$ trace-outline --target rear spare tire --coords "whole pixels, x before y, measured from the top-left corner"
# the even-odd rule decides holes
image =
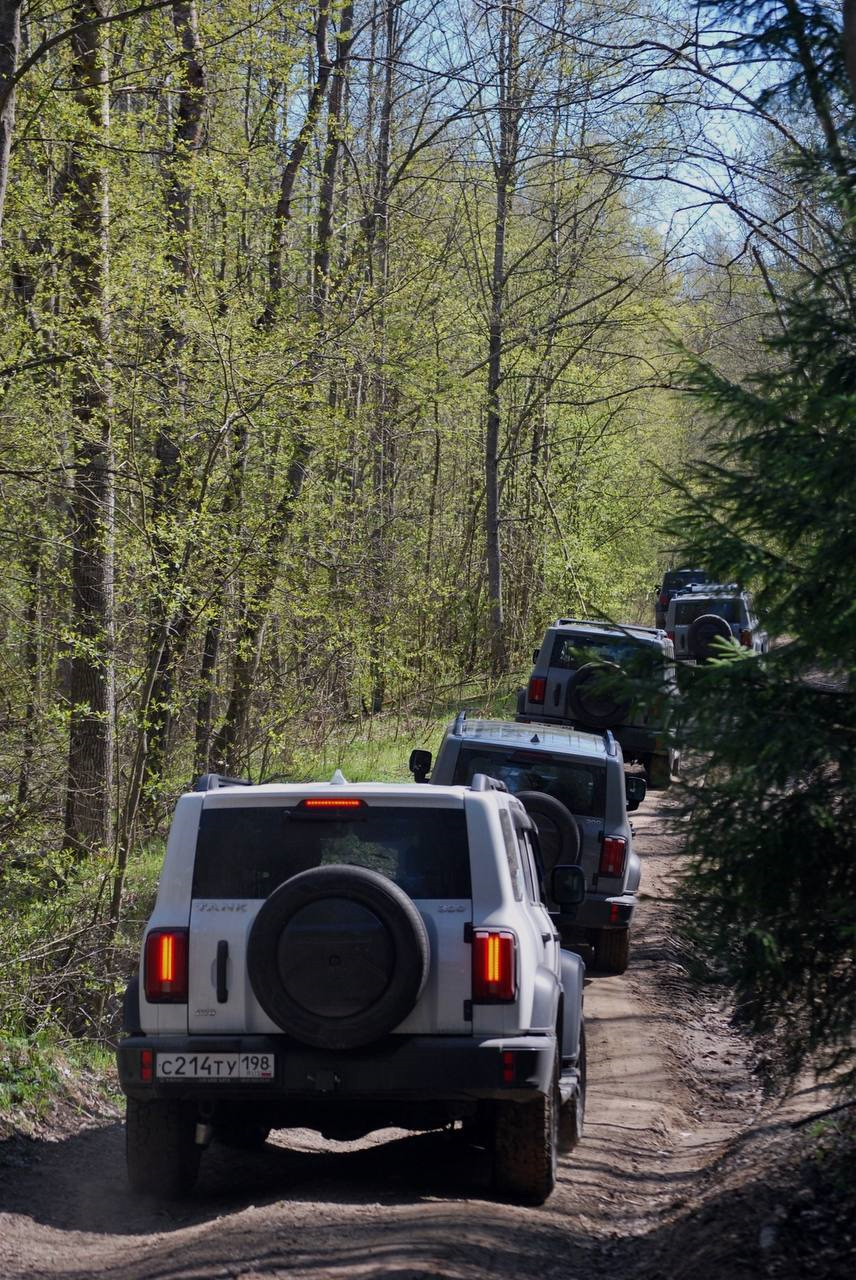
[[[621,724],[630,712],[631,698],[622,696],[618,687],[623,673],[617,664],[609,662],[592,662],[580,667],[569,680],[567,696],[569,714],[575,720],[588,727],[601,730]]]
[[[431,949],[423,919],[410,898],[387,877],[366,868],[338,865],[313,868],[286,881],[267,899],[255,919],[248,938],[247,963],[251,986],[262,1008],[283,1031],[310,1046],[327,1049],[350,1049],[371,1043],[393,1029],[412,1010],[426,983]]]
[[[532,790],[518,792],[516,798],[521,802],[538,828],[540,846],[545,864],[544,870],[548,873],[560,862],[566,865],[580,862],[581,838],[579,826],[570,811],[560,800],[546,793]]]
[[[690,655],[700,663],[716,656],[713,646],[714,642],[717,638],[732,639],[731,627],[725,619],[715,614],[705,614],[695,619],[690,625],[687,635],[687,645]]]

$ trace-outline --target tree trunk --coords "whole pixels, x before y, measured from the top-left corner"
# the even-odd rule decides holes
[[[153,546],[159,572],[163,576],[162,597],[156,600],[156,614],[149,641],[148,663],[156,666],[150,705],[139,709],[146,736],[144,780],[147,785],[157,784],[163,772],[171,728],[174,671],[185,646],[190,625],[191,605],[187,600],[175,614],[172,597],[178,570],[169,566],[183,566],[185,557],[176,557],[172,539],[161,527],[180,500],[182,476],[182,444],[187,414],[187,384],[182,359],[187,342],[186,332],[171,317],[164,325],[164,359],[172,365],[163,412],[163,421],[155,441],[156,464],[152,495]],[[176,304],[185,297],[192,272],[192,248],[190,240],[193,221],[192,169],[203,145],[206,85],[195,0],[180,0],[172,8],[173,25],[181,47],[181,74],[171,153],[166,160],[167,186],[166,207],[170,244],[171,287]]]
[[[5,92],[16,70],[21,41],[21,0],[0,0],[0,95],[4,96],[0,110],[0,246],[2,241],[3,216],[8,180],[8,175],[15,110],[15,91],[13,86],[7,98]]]
[[[92,22],[102,15],[103,0],[75,0],[72,23],[79,26],[72,39],[73,58],[71,81],[75,102],[82,118],[80,131],[70,148],[65,196],[75,236],[69,256],[71,284],[80,337],[72,372],[71,408],[75,423],[73,450],[74,486],[70,502],[72,562],[72,611],[75,636],[71,658],[69,751],[64,842],[79,853],[110,846],[112,836],[114,689],[113,550],[114,535],[114,491],[111,420],[109,329],[107,294],[109,206],[107,176],[92,139],[106,142],[109,126],[106,62],[100,27]]]
[[[499,461],[501,426],[502,353],[504,336],[505,270],[506,237],[512,208],[520,120],[519,79],[519,15],[509,2],[502,5],[498,60],[499,84],[499,141],[494,165],[495,183],[495,213],[493,259],[490,287],[490,305],[485,454],[485,524],[489,625],[489,647],[492,672],[499,675],[507,670],[508,662],[503,605],[503,570],[500,519]]]

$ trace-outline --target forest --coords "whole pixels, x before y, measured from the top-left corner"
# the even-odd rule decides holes
[[[305,755],[345,722],[359,732],[377,717],[441,713],[465,690],[488,696],[516,688],[543,623],[561,613],[652,623],[652,589],[682,544],[673,524],[687,494],[705,489],[685,470],[708,457],[726,413],[701,395],[686,362],[728,380],[788,358],[759,342],[784,323],[782,296],[826,262],[843,228],[833,193],[793,161],[819,145],[843,183],[849,147],[839,9],[822,3],[696,5],[664,0],[295,0],[72,0],[0,0],[0,526],[6,567],[0,587],[0,859],[13,957],[0,983],[8,1032],[32,1034],[57,1019],[72,1035],[107,1025],[114,974],[100,962],[140,910],[129,882],[162,835],[174,797],[202,771],[299,777]],[[731,543],[718,541],[722,571],[745,568]],[[770,568],[757,554],[747,576]]]

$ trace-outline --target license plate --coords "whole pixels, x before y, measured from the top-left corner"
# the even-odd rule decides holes
[[[158,1053],[156,1057],[156,1075],[159,1080],[201,1080],[226,1083],[232,1081],[267,1082],[274,1080],[275,1070],[275,1055],[266,1053]]]

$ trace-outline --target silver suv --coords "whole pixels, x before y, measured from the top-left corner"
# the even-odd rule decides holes
[[[426,1130],[458,1123],[489,1145],[498,1192],[520,1202],[543,1202],[554,1186],[558,1145],[573,1146],[581,1134],[585,1086],[585,1046],[582,1013],[584,966],[579,957],[561,949],[541,884],[536,830],[524,807],[498,783],[478,775],[465,787],[348,783],[338,772],[330,783],[246,785],[207,774],[176,806],[154,910],[143,936],[139,973],[126,992],[125,1035],[118,1047],[119,1079],[127,1098],[127,1166],[134,1189],[174,1197],[193,1188],[203,1147],[213,1138],[245,1146],[264,1143],[271,1128],[310,1127],[331,1138],[350,1139],[386,1126]],[[569,912],[585,897],[582,872],[559,856],[547,890]]]
[[[732,640],[757,654],[767,653],[769,640],[756,615],[752,596],[735,585],[715,586],[706,584],[692,587],[672,597],[667,611],[666,630],[675,647],[676,658],[681,661],[705,662],[716,655],[716,643],[717,639]]]
[[[534,665],[527,687],[518,694],[517,720],[569,725],[588,730],[611,730],[621,746],[625,762],[641,764],[650,788],[667,788],[680,760],[668,737],[668,720],[676,685],[674,648],[665,631],[641,626],[612,624],[561,617],[547,629],[540,647],[533,654]]]
[[[570,916],[559,913],[558,904],[551,904],[564,945],[592,947],[599,970],[622,974],[628,966],[630,932],[641,876],[641,862],[634,849],[628,810],[637,808],[646,791],[642,777],[625,777],[622,753],[610,731],[597,735],[560,727],[495,720],[467,719],[462,711],[445,732],[434,765],[428,751],[414,751],[409,764],[418,779],[425,780],[430,770],[432,784],[469,784],[481,773],[501,780],[524,804],[539,829],[541,851],[547,872],[560,859],[567,859],[569,847],[585,873],[586,899]]]

